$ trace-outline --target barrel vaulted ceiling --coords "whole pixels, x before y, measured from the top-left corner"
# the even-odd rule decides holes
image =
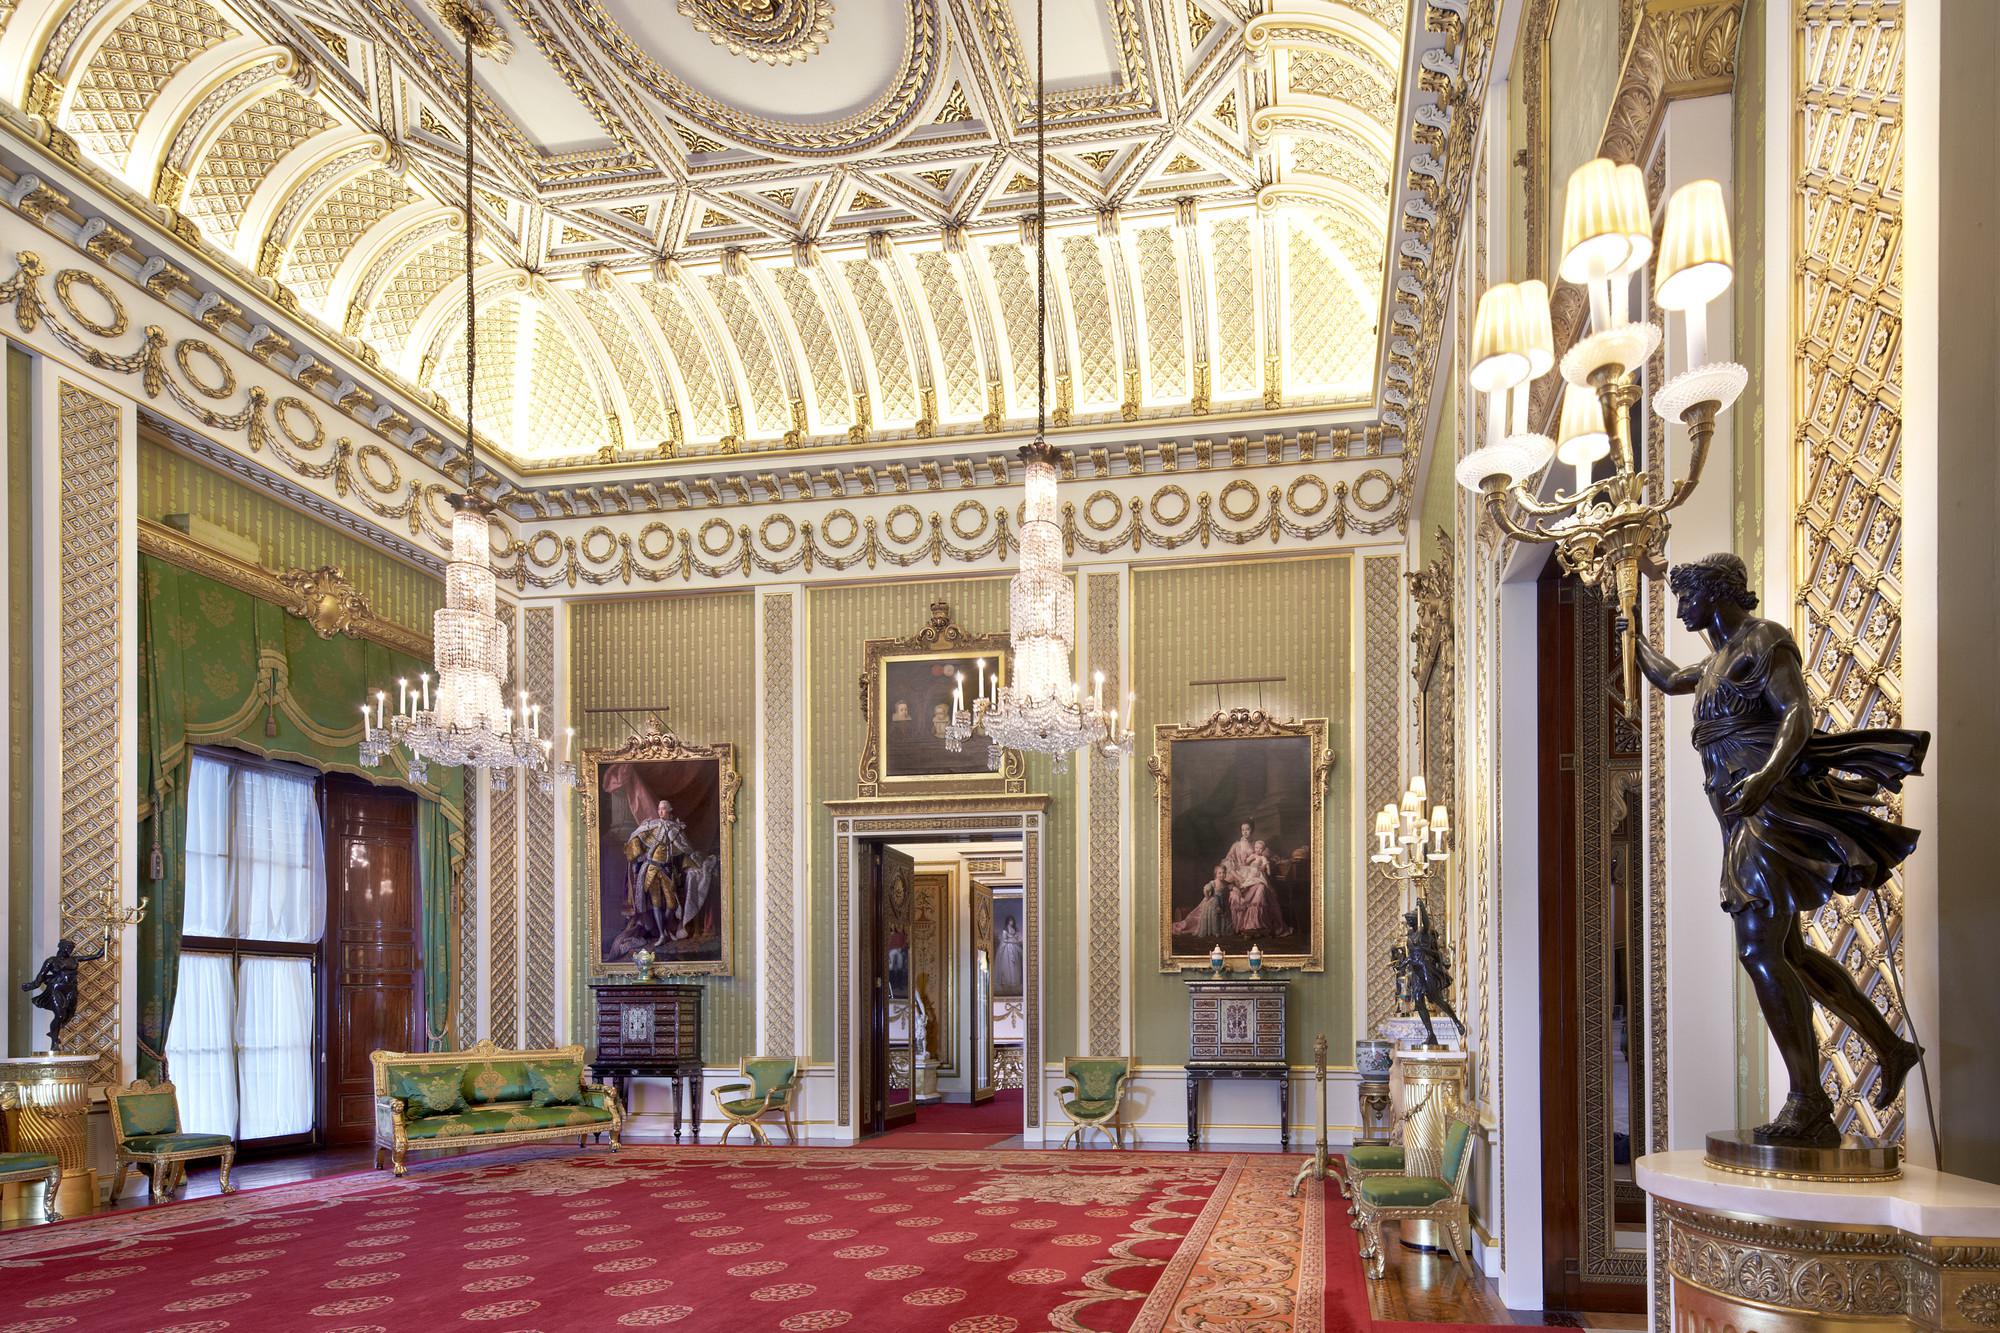
[[[478,416],[483,438],[522,471],[1006,432],[1033,421],[1034,10],[1031,0],[490,0],[513,44],[510,61],[477,70]],[[1403,106],[1410,20],[1404,0],[1052,0],[1048,16],[1052,404],[1057,424],[1176,422],[1242,411],[1325,409],[1330,419],[1399,425],[1408,375],[1381,332],[1395,314]],[[410,0],[0,0],[0,93],[70,137],[81,155],[163,207],[184,237],[254,273],[270,295],[346,339],[354,352],[455,412],[464,394],[460,56],[430,7]]]

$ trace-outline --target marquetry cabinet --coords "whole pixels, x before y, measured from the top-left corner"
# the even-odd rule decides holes
[[[1190,1053],[1185,1066],[1189,1149],[1197,1147],[1200,1131],[1200,1085],[1218,1079],[1274,1081],[1278,1087],[1281,1148],[1289,1148],[1289,1071],[1286,1052],[1286,980],[1211,975],[1188,978]]]
[[[635,1078],[671,1080],[675,1140],[681,1139],[684,1095],[694,1140],[698,1141],[702,1090],[701,1026],[703,989],[697,985],[650,982],[609,981],[591,984],[595,1006],[594,1043],[589,1065],[595,1079],[612,1082],[630,1114],[629,1081]]]

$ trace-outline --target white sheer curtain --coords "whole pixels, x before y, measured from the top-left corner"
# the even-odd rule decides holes
[[[184,1132],[235,1134],[237,1123],[237,1078],[234,1040],[236,1021],[232,960],[226,955],[183,951],[180,959],[175,1008],[165,1053],[177,1092]]]
[[[305,957],[244,957],[239,965],[236,1016],[237,1069],[241,1090],[239,1139],[253,1139],[309,1132],[314,1123],[313,1037],[313,977],[311,961]]]
[[[308,1132],[314,1121],[314,967],[310,957],[255,954],[256,942],[316,943],[324,933],[325,895],[321,829],[314,781],[308,777],[237,765],[197,754],[190,772],[184,935],[234,939],[244,944],[239,956],[184,948],[167,1051],[187,1130],[252,1139]]]
[[[237,938],[295,942],[316,942],[323,934],[325,907],[322,867],[322,839],[314,784],[310,779],[246,767],[235,774],[234,825],[231,868],[235,891]]]

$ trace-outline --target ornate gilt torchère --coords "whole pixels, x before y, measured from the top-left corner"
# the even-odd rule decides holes
[[[1488,401],[1487,443],[1460,460],[1455,475],[1462,485],[1481,496],[1491,520],[1506,534],[1521,541],[1555,544],[1561,566],[1615,599],[1628,623],[1635,623],[1642,566],[1663,560],[1670,512],[1685,503],[1699,482],[1720,414],[1734,403],[1748,383],[1747,368],[1708,357],[1708,306],[1731,285],[1733,257],[1720,184],[1709,179],[1683,185],[1668,202],[1652,287],[1653,305],[1683,320],[1686,367],[1651,395],[1654,412],[1687,428],[1691,446],[1685,475],[1663,490],[1635,446],[1632,410],[1641,393],[1634,375],[1660,345],[1661,325],[1631,318],[1631,283],[1654,255],[1652,219],[1641,169],[1600,157],[1582,165],[1570,176],[1565,196],[1560,277],[1587,289],[1590,330],[1560,358],[1565,387],[1556,440],[1529,427],[1530,384],[1556,366],[1547,288],[1539,280],[1493,286],[1481,297],[1475,319],[1470,384]],[[1543,499],[1540,476],[1553,457],[1575,468],[1572,488]],[[1632,639],[1623,642],[1623,705],[1636,708],[1637,676]],[[1598,464],[1609,457],[1611,474],[1597,477]]]

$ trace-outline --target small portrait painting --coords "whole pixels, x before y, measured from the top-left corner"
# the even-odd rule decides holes
[[[981,737],[970,738],[954,751],[946,733],[956,711],[971,711],[983,680],[989,692],[1004,680],[1005,652],[982,654],[945,652],[890,656],[879,659],[878,697],[883,702],[878,749],[883,782],[913,779],[990,779],[993,775],[988,745]]]
[[[996,999],[1021,998],[1025,992],[1025,936],[1022,899],[1018,897],[996,897],[993,902],[994,943],[993,966],[993,994]]]

